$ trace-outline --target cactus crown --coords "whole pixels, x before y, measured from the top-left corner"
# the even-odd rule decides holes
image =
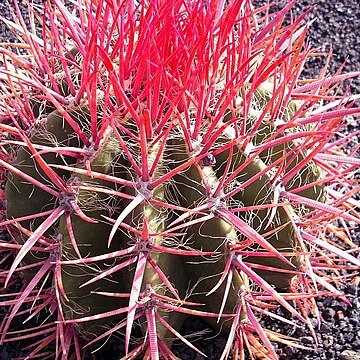
[[[277,359],[270,341],[303,346],[261,326],[260,316],[275,316],[278,321],[291,322],[270,312],[279,305],[285,307],[291,315],[309,325],[308,309],[316,306],[314,299],[319,295],[342,296],[332,283],[331,270],[358,268],[360,263],[344,246],[354,247],[349,238],[349,222],[360,223],[353,197],[359,187],[352,177],[360,162],[353,152],[345,154],[344,149],[351,141],[351,135],[334,140],[334,135],[341,130],[346,116],[359,114],[359,110],[354,104],[355,97],[333,94],[340,81],[360,74],[354,73],[310,80],[301,80],[301,70],[312,52],[305,39],[307,28],[302,16],[289,25],[284,24],[285,16],[295,1],[291,1],[278,13],[269,15],[269,6],[256,10],[249,0],[233,0],[223,9],[223,1],[121,1],[79,1],[71,11],[58,0],[45,2],[42,19],[30,6],[30,29],[26,27],[16,3],[13,22],[7,21],[21,42],[2,47],[0,128],[2,135],[0,164],[5,172],[6,215],[1,224],[11,235],[11,241],[0,241],[1,251],[14,260],[1,278],[10,298],[0,303],[10,308],[1,325],[1,341],[16,340],[11,329],[14,318],[25,315],[27,320],[43,312],[53,314],[43,324],[24,331],[29,336],[43,336],[31,348],[30,359],[47,354],[49,343],[55,343],[57,356],[80,359],[82,352],[118,332],[124,333],[125,358],[176,358],[171,349],[172,340],[178,339],[201,353],[180,331],[186,315],[202,316],[214,327],[230,333],[221,358],[243,358],[246,350],[252,357]],[[143,333],[142,341],[136,344],[132,342],[135,324]],[[13,292],[16,274],[22,274],[22,292]],[[42,21],[42,34],[36,33],[36,21]],[[338,236],[345,244],[331,241],[330,234]]]

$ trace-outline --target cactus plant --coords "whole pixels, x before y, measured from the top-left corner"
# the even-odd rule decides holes
[[[186,315],[203,316],[211,327],[230,333],[221,358],[244,358],[246,351],[252,358],[277,359],[271,340],[302,347],[297,341],[264,329],[258,317],[265,315],[291,324],[271,311],[280,305],[313,331],[307,314],[318,296],[343,296],[335,287],[329,271],[359,269],[360,263],[352,254],[356,249],[349,237],[349,227],[360,222],[354,195],[359,189],[353,175],[360,163],[354,152],[344,153],[351,136],[334,139],[349,115],[358,116],[357,96],[339,95],[335,92],[339,83],[360,73],[324,75],[326,68],[315,81],[300,78],[305,61],[313,54],[307,43],[304,16],[285,26],[284,18],[296,1],[290,1],[282,10],[269,16],[269,5],[255,10],[249,0],[216,1],[147,1],[79,0],[70,11],[60,0],[45,2],[42,16],[30,5],[30,28],[25,26],[16,1],[13,21],[5,20],[20,42],[2,45],[0,129],[2,138],[0,164],[7,178],[2,176],[7,209],[0,225],[10,233],[12,239],[0,242],[0,248],[10,266],[2,271],[0,279],[4,287],[1,305],[9,308],[0,325],[1,341],[40,337],[29,347],[29,358],[60,356],[64,359],[81,358],[91,346],[99,346],[111,335],[123,333],[124,358],[173,359],[172,342],[177,339],[204,355],[181,332]],[[31,318],[50,313],[40,325],[23,329],[20,335],[12,328],[15,318]],[[42,34],[37,33],[35,22],[41,22]],[[15,290],[19,276],[22,282],[21,291]]]

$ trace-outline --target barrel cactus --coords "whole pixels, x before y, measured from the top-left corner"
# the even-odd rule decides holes
[[[313,53],[307,43],[304,16],[287,25],[283,21],[295,1],[290,1],[283,10],[269,15],[269,5],[256,10],[248,0],[217,1],[152,1],[79,0],[68,8],[59,0],[46,1],[42,10],[29,6],[30,24],[27,28],[15,1],[14,21],[5,20],[20,41],[2,45],[0,128],[1,136],[2,197],[7,202],[1,225],[11,235],[0,243],[4,267],[0,280],[4,288],[0,304],[9,310],[3,315],[0,330],[2,342],[32,338],[37,340],[27,346],[28,358],[60,356],[64,359],[81,359],[87,351],[101,346],[112,335],[121,334],[124,348],[123,358],[175,359],[172,344],[176,339],[204,355],[181,331],[187,315],[202,316],[211,327],[229,333],[222,357],[277,359],[272,341],[304,347],[297,341],[265,329],[259,319],[265,315],[282,322],[304,321],[312,329],[308,314],[318,296],[342,296],[333,283],[340,268],[359,269],[360,263],[352,254],[355,247],[351,242],[349,228],[360,221],[354,196],[359,188],[353,176],[360,162],[353,151],[345,152],[352,135],[337,136],[349,116],[356,116],[360,111],[355,102],[358,96],[340,95],[335,91],[343,80],[360,75],[355,73],[324,77],[325,69],[318,79],[306,80],[300,77],[305,62]],[[294,317],[290,321],[272,312],[281,305]],[[27,320],[38,317],[43,320],[36,326],[26,326]],[[15,319],[25,319],[19,335]],[[41,32],[34,26],[41,21]]]

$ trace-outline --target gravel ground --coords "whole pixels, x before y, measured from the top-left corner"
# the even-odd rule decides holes
[[[344,72],[360,71],[360,9],[358,0],[318,0],[299,0],[294,8],[294,14],[300,14],[311,6],[317,5],[307,19],[317,18],[309,32],[311,44],[323,51],[327,51],[332,47],[334,55],[328,72],[333,73],[345,62]],[[316,351],[301,351],[291,348],[279,347],[278,352],[280,358],[319,360],[326,359],[353,360],[360,360],[360,302],[358,294],[358,287],[359,277],[349,285],[343,287],[342,289],[352,304],[352,307],[336,299],[328,298],[317,302],[323,322],[317,329],[317,335],[318,345]],[[208,331],[207,340],[195,341],[195,345],[207,354],[209,359],[215,360],[220,358],[221,351],[226,341],[225,337],[214,335],[200,319],[192,318],[185,323],[185,330],[188,334]],[[297,328],[283,326],[282,332],[299,339],[307,346],[316,347],[306,329],[301,325]],[[14,356],[19,355],[16,344],[0,346],[0,360],[7,360]],[[191,351],[187,348],[179,345],[175,347],[180,359],[202,359],[203,357]],[[306,75],[310,77],[316,74],[323,63],[319,58],[308,63]],[[0,42],[14,38],[3,24],[0,24]],[[355,79],[348,83],[352,93],[360,93],[360,79]],[[9,19],[9,12],[6,3],[0,3],[0,15]],[[263,321],[269,329],[279,330],[276,323],[264,319]],[[106,358],[113,359],[109,353],[103,352],[99,359]],[[355,232],[354,237],[356,242],[360,244],[360,232]],[[267,1],[256,0],[255,4],[262,4]],[[21,2],[21,9],[26,8]],[[355,129],[349,127],[349,131]],[[34,3],[43,2],[38,0]]]
[[[294,6],[293,11],[294,15],[299,15],[314,5],[314,8],[307,18],[309,20],[315,19],[308,32],[308,38],[313,46],[322,51],[328,52],[332,47],[333,53],[333,57],[329,69],[329,73],[334,73],[345,62],[344,72],[359,71],[360,67],[360,9],[358,0],[343,0],[339,1],[333,0],[298,0]],[[309,76],[316,75],[318,70],[323,64],[323,59],[317,58],[308,63],[308,66],[304,74]],[[350,88],[353,93],[360,93],[360,77],[351,81]],[[267,2],[263,0],[253,0],[253,3],[261,5]],[[281,7],[289,1],[279,0],[279,7]]]

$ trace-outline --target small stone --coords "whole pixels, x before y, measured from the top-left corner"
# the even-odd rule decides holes
[[[324,322],[321,323],[319,331],[320,334],[327,333],[331,332],[332,327],[329,323],[324,321]]]
[[[330,308],[327,309],[322,312],[322,317],[323,315],[324,320],[329,320],[333,318],[334,318],[335,314],[336,313],[334,309]]]
[[[334,348],[336,351],[341,351],[343,348],[344,347],[340,344],[336,344],[335,343]]]
[[[360,350],[360,337],[358,337],[353,341],[352,346],[353,344],[353,349],[358,350]]]
[[[344,350],[339,356],[339,360],[360,360],[360,353],[358,352],[353,351],[349,350]]]
[[[309,345],[314,343],[314,339],[310,336],[304,336],[300,338],[301,342],[304,344],[305,344]]]
[[[338,335],[337,342],[338,343],[343,345],[345,344],[345,340],[344,335],[341,331]]]
[[[335,359],[335,351],[333,350],[329,350],[331,351],[327,351],[325,354],[325,358],[328,359]]]
[[[349,323],[343,320],[340,320],[338,326],[339,329],[341,329],[349,331]]]
[[[336,312],[336,316],[339,320],[343,320],[345,316],[343,311],[340,310]]]
[[[326,349],[330,349],[334,343],[334,339],[333,336],[329,335],[327,336],[325,336],[323,342],[323,347]]]
[[[346,331],[344,335],[344,338],[346,342],[350,344],[354,339],[355,334],[353,333],[351,324],[349,324],[349,328]]]
[[[288,347],[285,349],[285,353],[288,355],[294,355],[296,353],[296,349],[292,347]]]

